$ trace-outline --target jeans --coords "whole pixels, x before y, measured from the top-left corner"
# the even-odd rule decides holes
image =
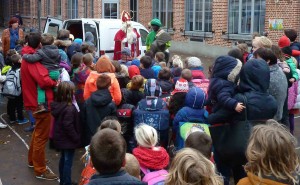
[[[61,157],[59,163],[59,169],[60,181],[60,185],[70,185],[72,184],[71,177],[71,170],[74,156],[75,150],[76,149],[65,149],[61,150]]]
[[[9,117],[10,121],[16,121],[16,109],[17,111],[18,120],[22,120],[24,119],[23,112],[23,102],[22,93],[20,96],[16,97],[13,99],[8,99],[7,108],[7,113]]]

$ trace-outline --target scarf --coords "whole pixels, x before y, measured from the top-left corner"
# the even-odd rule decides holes
[[[16,42],[19,38],[19,30],[17,29],[13,29],[11,28],[9,29],[10,33],[10,49],[15,49],[16,43]]]
[[[165,149],[162,147],[158,147],[158,150],[155,150],[147,148],[142,147],[138,147],[133,150],[133,154],[137,159],[138,160],[140,165],[148,169],[155,170],[159,170],[163,169],[167,167],[169,163],[169,156]]]

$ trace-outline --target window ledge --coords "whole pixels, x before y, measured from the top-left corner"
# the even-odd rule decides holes
[[[174,35],[174,31],[173,28],[167,28],[169,29],[165,28],[162,28],[164,31],[172,35],[173,33]]]
[[[223,40],[224,39],[233,40],[240,40],[251,41],[252,39],[252,35],[250,34],[224,34],[226,35],[222,35]]]
[[[186,31],[182,33],[182,36],[186,36],[197,37],[212,38],[213,37],[213,33],[211,32],[204,32],[190,31]]]

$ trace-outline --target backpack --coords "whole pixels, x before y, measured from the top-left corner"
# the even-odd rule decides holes
[[[202,89],[205,93],[207,96],[207,93],[209,85],[209,79],[193,79],[192,81],[196,87],[198,87]]]
[[[164,182],[168,174],[168,171],[164,170],[164,169],[156,171],[150,172],[150,170],[143,167],[141,167],[141,170],[144,174],[145,175],[142,180],[143,182],[147,182],[148,185],[164,185]]]
[[[20,74],[20,69],[14,70],[10,69],[7,73],[6,75],[6,79],[2,88],[2,95],[7,97],[10,98],[14,98],[21,95],[22,90],[21,92]]]

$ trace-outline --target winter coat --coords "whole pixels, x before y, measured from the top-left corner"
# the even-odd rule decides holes
[[[270,84],[268,92],[276,99],[277,103],[277,112],[274,118],[274,119],[278,121],[281,120],[283,111],[283,107],[287,96],[287,91],[288,85],[286,77],[281,68],[276,64],[274,65],[269,66],[270,70]]]
[[[48,70],[58,70],[60,66],[59,67],[60,59],[59,51],[56,45],[45,45],[34,54],[31,55],[25,54],[23,57],[26,61],[32,63],[40,61]]]
[[[80,66],[79,70],[73,74],[73,76],[72,81],[74,82],[76,91],[75,92],[75,97],[77,102],[79,102],[83,103],[84,101],[83,95],[84,91],[85,83],[91,71],[90,68],[89,68],[84,65],[83,65],[81,66]]]
[[[297,87],[297,95],[295,103],[293,109],[300,109],[300,84],[298,80]],[[300,71],[298,68],[297,71],[300,76]]]
[[[97,131],[98,127],[99,127],[102,120],[107,116],[112,116],[116,115],[116,105],[112,102],[112,98],[110,93],[108,89],[104,89],[102,90],[98,90],[92,93],[90,97],[86,100],[84,108],[84,114],[85,126],[84,130],[85,134],[85,139],[84,139],[86,143],[89,143],[91,138]]]
[[[114,73],[98,73],[95,71],[91,71],[87,79],[85,84],[83,97],[86,101],[91,95],[93,91],[94,93],[97,89],[97,87],[96,83],[97,79],[101,74],[105,74],[111,77],[111,81],[110,92],[114,102],[117,104],[115,105],[119,105],[121,102],[122,97],[120,87],[117,79]]]
[[[143,93],[138,90],[131,90],[124,88],[120,90],[122,91],[123,102],[121,103],[126,104],[130,104],[136,106],[137,106],[138,102],[144,98],[144,93]]]
[[[208,117],[208,121],[210,124],[230,122],[231,121],[242,121],[246,119],[246,110],[248,120],[263,120],[272,119],[275,115],[277,111],[277,103],[274,97],[267,92],[270,82],[270,71],[269,67],[265,61],[260,59],[251,59],[245,63],[241,70],[240,75],[240,82],[238,88],[239,93],[237,93],[234,97],[238,102],[242,102],[247,108],[240,113],[235,112],[237,111],[230,110],[223,108],[219,111],[219,115],[223,115],[217,117],[216,114],[212,114]]]
[[[54,144],[57,149],[75,149],[80,147],[81,145],[81,133],[82,129],[80,124],[79,113],[74,105],[69,105],[68,103],[64,102],[52,102],[51,107],[52,111],[51,112],[55,120],[54,121],[54,125],[53,140]]]
[[[119,73],[116,73],[116,77],[118,81],[119,85],[121,89],[124,88],[126,88],[127,84],[130,82],[130,78],[129,77]]]
[[[238,185],[259,185],[257,184],[262,185],[286,185],[291,184],[287,182],[285,183],[280,182],[276,181],[275,182],[275,178],[271,180],[271,179],[264,178],[260,178],[257,176],[249,172],[248,172],[246,177],[240,180],[237,184]]]
[[[86,32],[85,35],[85,43],[86,43],[91,46],[94,46],[94,35],[90,32]]]
[[[29,63],[23,59],[22,62],[21,68],[22,90],[24,105],[25,109],[34,111],[36,110],[38,106],[37,97],[37,86],[38,86],[44,90],[45,90],[46,100],[48,104],[48,108],[50,109],[50,104],[53,100],[54,96],[53,91],[53,87],[55,87],[57,83],[57,82],[53,81],[49,76],[48,70],[40,63],[38,62],[33,64]],[[35,49],[32,48],[28,46],[25,46],[22,50],[22,54],[31,54],[35,53]]]
[[[297,67],[295,63],[293,61],[293,57],[290,58],[286,60],[286,61],[290,68],[292,75],[292,76],[295,80],[296,82],[299,78],[296,68],[297,70]]]
[[[169,96],[170,96],[170,95],[173,90],[174,84],[169,80],[162,80],[158,79],[157,82],[161,87],[162,91],[162,95],[161,97],[163,98]]]
[[[155,74],[152,68],[149,68],[145,69],[140,69],[140,74],[146,79],[150,79],[155,78]]]
[[[203,71],[203,68],[201,67],[197,67],[199,68],[190,68],[190,71],[191,69],[193,79],[206,79],[205,75]]]
[[[8,29],[3,30],[2,37],[2,41],[3,53],[5,57],[7,53],[7,52],[10,48],[10,28],[6,28]],[[23,39],[25,38],[24,33],[22,29],[18,29],[18,33],[19,39]]]
[[[120,170],[120,171],[114,174],[108,175],[93,175],[88,185],[146,185],[147,183],[142,182],[136,178],[130,175],[124,170]]]

